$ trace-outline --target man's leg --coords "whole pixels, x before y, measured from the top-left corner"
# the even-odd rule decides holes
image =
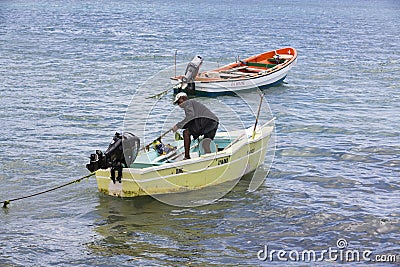
[[[209,138],[204,138],[202,142],[203,147],[204,151],[204,153],[211,153],[210,145],[212,140]]]
[[[204,134],[203,144],[203,148],[205,153],[211,153],[210,143],[214,138],[216,134],[218,127],[218,123],[216,122],[212,122],[213,126],[212,130]]]
[[[191,134],[189,130],[187,129],[186,128],[183,132],[184,144],[185,153],[185,157],[186,159],[190,159],[190,152],[189,154],[190,149],[190,145],[191,141],[190,136]]]

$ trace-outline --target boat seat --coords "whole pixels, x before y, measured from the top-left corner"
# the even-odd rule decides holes
[[[276,64],[281,64],[285,62],[286,60],[282,58],[270,58],[267,60]]]
[[[219,72],[224,73],[230,73],[245,69],[249,68],[246,66],[239,66],[241,67],[237,67],[225,70],[222,70]]]
[[[252,72],[259,73],[257,72],[265,71],[263,69],[255,68],[251,68],[249,67],[245,70]]]
[[[280,59],[285,59],[285,60],[293,58],[293,55],[285,54],[276,54],[278,55]]]
[[[260,67],[267,68],[271,68],[276,66],[278,64],[273,64],[258,62],[247,62],[247,66]]]

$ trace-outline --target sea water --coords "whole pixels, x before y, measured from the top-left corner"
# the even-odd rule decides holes
[[[153,76],[174,64],[175,50],[178,63],[185,64],[198,54],[218,65],[281,47],[291,46],[298,50],[298,61],[283,83],[264,92],[276,122],[276,154],[267,178],[256,192],[248,192],[249,179],[240,182],[229,194],[210,205],[188,208],[170,206],[150,198],[134,200],[108,197],[99,193],[94,178],[38,196],[13,202],[0,212],[0,266],[210,266],[233,265],[238,266],[307,264],[304,251],[312,265],[349,261],[362,267],[368,261],[394,261],[400,262],[400,156],[400,41],[400,5],[398,1],[77,1],[28,1],[0,1],[0,201],[36,193],[86,175],[87,157],[97,149],[105,149],[115,133],[124,129],[125,112],[130,107],[140,108],[151,103],[141,101],[147,96],[145,91],[134,95]],[[154,109],[153,123],[173,109],[170,91],[163,99],[169,100]],[[140,124],[148,119],[147,114],[137,112],[130,114],[131,122]],[[157,89],[148,91],[148,96],[168,88],[167,80],[159,81]],[[352,259],[344,257],[348,251],[362,256]],[[183,113],[177,112],[170,122],[181,120]],[[227,118],[231,114],[219,112],[219,118]],[[372,251],[366,259],[359,253]],[[330,256],[322,251],[337,250]],[[234,101],[228,97],[221,97],[221,101]]]

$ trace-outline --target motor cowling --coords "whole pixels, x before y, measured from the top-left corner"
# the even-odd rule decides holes
[[[112,141],[104,153],[100,150],[96,150],[96,153],[90,155],[90,162],[86,166],[89,171],[93,172],[99,169],[104,169],[111,168],[111,178],[113,182],[117,181],[121,182],[122,176],[122,168],[128,167],[133,163],[136,158],[140,148],[140,139],[131,133],[128,132],[121,134],[117,132],[114,136]],[[116,171],[118,173],[117,178],[115,175]]]
[[[182,83],[186,84],[194,82],[195,77],[196,77],[203,62],[203,58],[200,56],[195,56],[192,61],[188,64],[186,70],[185,69],[185,74],[182,78]]]

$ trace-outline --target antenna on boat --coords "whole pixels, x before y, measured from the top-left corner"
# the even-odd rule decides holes
[[[255,137],[256,129],[258,122],[261,108],[264,97],[264,93],[262,91],[260,94],[261,97],[260,102],[258,109],[257,116],[256,115],[256,120],[253,131],[252,138],[253,140]]]
[[[177,50],[175,50],[174,57],[174,77],[176,77],[176,73],[177,69],[176,71],[177,60],[176,62],[177,54]]]

